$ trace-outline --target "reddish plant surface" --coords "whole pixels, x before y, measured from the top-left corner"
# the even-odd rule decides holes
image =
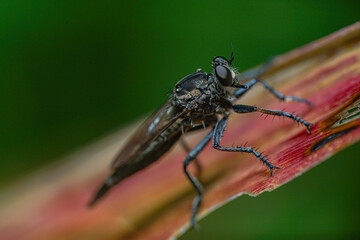
[[[310,135],[302,126],[297,126],[287,119],[272,118],[266,119],[255,113],[244,115],[231,115],[230,123],[221,143],[225,146],[247,144],[261,147],[274,165],[281,167],[273,176],[251,155],[242,153],[226,153],[214,150],[209,145],[199,157],[202,167],[200,178],[205,187],[204,201],[198,216],[202,217],[228,201],[243,194],[257,195],[265,191],[270,191],[293,179],[331,156],[338,151],[360,139],[360,50],[360,23],[357,23],[320,40],[275,58],[269,70],[263,75],[263,79],[285,94],[308,98],[316,106],[312,108],[300,103],[282,103],[259,87],[241,99],[241,103],[252,104],[271,109],[284,109],[298,113],[305,119],[315,124]],[[111,144],[107,141],[71,158],[72,163],[61,164],[36,174],[35,179],[20,183],[5,193],[1,205],[0,236],[5,239],[165,239],[176,236],[187,229],[194,192],[181,170],[185,152],[177,147],[169,154],[148,168],[123,181],[94,209],[90,210],[85,207],[91,195],[106,174],[104,166],[120,145],[117,141]],[[203,136],[198,134],[186,138],[194,145]],[[129,132],[123,132],[110,140],[123,138]]]

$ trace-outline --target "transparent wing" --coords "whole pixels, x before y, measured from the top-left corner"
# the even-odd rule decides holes
[[[131,161],[138,161],[138,155],[142,153],[151,143],[153,141],[174,122],[181,116],[181,113],[177,112],[175,108],[171,105],[171,101],[169,99],[165,104],[160,107],[156,112],[145,121],[133,135],[127,143],[123,148],[118,154],[112,163],[111,168],[116,169],[122,166],[131,164]]]

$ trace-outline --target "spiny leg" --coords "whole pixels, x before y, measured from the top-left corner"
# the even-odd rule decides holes
[[[277,98],[282,101],[289,102],[289,101],[300,102],[304,103],[310,106],[311,107],[313,107],[313,105],[310,101],[306,99],[293,96],[286,96],[282,94],[273,88],[264,81],[259,79],[256,80],[261,83],[264,87],[267,90],[271,93]]]
[[[240,85],[244,87],[237,89],[234,93],[234,94],[236,98],[240,98],[242,96],[257,83],[260,82],[265,89],[267,90],[277,98],[282,101],[289,102],[289,101],[300,102],[304,103],[310,106],[310,107],[314,107],[312,103],[308,100],[303,98],[292,96],[286,96],[276,90],[269,85],[264,81],[256,78],[255,78],[247,82],[246,84],[242,85]]]
[[[215,125],[216,124],[218,120],[216,116],[215,115],[211,115],[211,116],[206,117],[202,123],[202,124],[191,127],[187,132],[191,132],[196,131],[200,129],[204,129]],[[188,154],[191,150],[191,149],[188,145],[184,139],[185,138],[180,138],[180,143],[181,145]],[[197,174],[200,178],[202,169],[200,161],[196,158],[195,157],[194,162],[195,163],[197,170]]]
[[[188,166],[204,148],[209,142],[213,136],[214,130],[213,128],[195,147],[195,148],[190,151],[183,163],[183,170],[187,177],[190,181],[197,193],[197,195],[193,201],[192,207],[190,224],[192,228],[195,228],[195,218],[199,208],[202,200],[202,196],[203,188],[200,182],[193,176],[188,172],[187,168]]]
[[[244,152],[253,154],[256,157],[269,168],[271,176],[272,174],[273,176],[273,170],[275,169],[279,169],[281,168],[275,166],[270,163],[268,159],[267,159],[254,149],[251,146],[247,147],[224,147],[220,146],[220,142],[228,121],[228,117],[227,116],[223,118],[216,124],[213,139],[213,147],[218,150],[222,151],[233,152]]]
[[[306,128],[308,133],[311,133],[311,128],[310,128],[313,124],[310,123],[295,115],[285,112],[277,110],[271,110],[259,108],[254,106],[244,105],[237,104],[232,106],[232,110],[238,113],[242,113],[259,112],[270,115],[281,116],[289,118],[305,126]]]
[[[198,158],[196,158],[193,160],[196,167],[197,173],[197,177],[200,178],[201,178],[202,168],[201,164]],[[180,139],[180,143],[182,147],[186,152],[188,154],[190,153],[191,149],[186,141],[182,138]]]
[[[258,81],[259,76],[263,75],[271,66],[273,62],[274,57],[271,57],[263,64],[255,68],[241,73],[237,73],[236,76],[236,83],[243,82],[247,82],[243,85],[241,85],[241,88],[237,89],[234,93],[235,98],[239,98],[243,95],[255,85]]]
[[[242,96],[249,90],[257,83],[257,80],[256,79],[252,79],[250,80],[243,85],[246,86],[238,89],[234,92],[234,96],[237,98],[240,98]]]

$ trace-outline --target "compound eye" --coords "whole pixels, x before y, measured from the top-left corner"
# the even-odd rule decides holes
[[[215,67],[215,73],[218,80],[220,81],[221,85],[226,86],[231,86],[233,82],[232,75],[229,68],[219,65]]]

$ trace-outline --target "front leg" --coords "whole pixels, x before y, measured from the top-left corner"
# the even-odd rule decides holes
[[[228,117],[226,116],[223,118],[216,124],[214,133],[213,138],[213,147],[218,150],[222,151],[235,152],[244,152],[253,154],[254,156],[260,160],[269,168],[271,175],[273,175],[273,170],[275,169],[279,169],[279,167],[277,167],[271,164],[267,159],[254,149],[251,146],[247,147],[226,147],[220,146],[220,142],[225,129],[228,121]]]
[[[310,127],[314,125],[310,123],[295,115],[285,112],[277,110],[272,110],[264,109],[253,106],[246,105],[242,105],[238,104],[239,105],[234,105],[231,107],[234,112],[241,113],[260,112],[266,114],[278,116],[281,116],[289,118],[305,126],[306,128],[308,133],[311,133],[311,129]]]
[[[309,100],[303,98],[292,96],[286,96],[276,90],[269,85],[264,81],[259,79],[255,79],[258,81],[256,82],[260,82],[266,90],[267,90],[277,98],[281,101],[289,102],[292,101],[297,102],[301,102],[306,104],[311,107],[315,107],[314,106]]]
[[[289,102],[291,101],[304,103],[311,107],[315,107],[314,106],[309,100],[303,98],[292,96],[288,96],[284,95],[273,88],[264,81],[260,79],[255,78],[250,80],[246,83],[244,85],[240,85],[241,87],[234,92],[234,97],[239,98],[245,94],[248,91],[257,83],[261,83],[263,87],[281,101]]]

